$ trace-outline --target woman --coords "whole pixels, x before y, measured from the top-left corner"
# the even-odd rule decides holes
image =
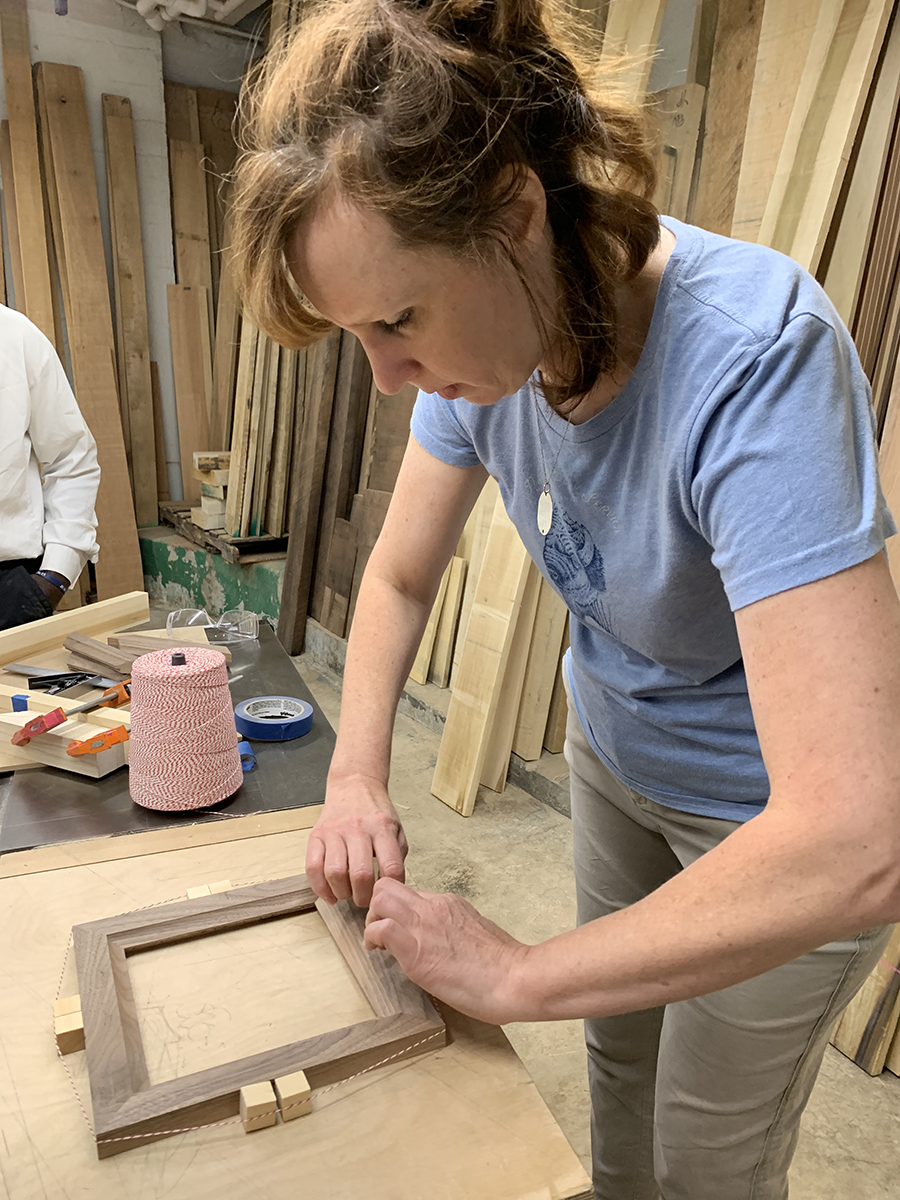
[[[814,280],[784,257],[660,218],[647,200],[655,180],[639,112],[595,94],[533,0],[344,0],[321,7],[258,86],[237,183],[237,257],[247,304],[265,330],[285,344],[304,345],[336,324],[360,337],[382,391],[419,386],[410,440],[387,519],[361,587],[347,658],[341,724],[324,813],[310,839],[307,872],[318,894],[370,906],[366,940],[393,953],[413,980],[463,1011],[493,1022],[586,1018],[593,1111],[594,1188],[603,1200],[783,1199],[799,1121],[834,1022],[881,954],[887,923],[900,917],[900,786],[895,730],[900,713],[900,616],[882,546],[895,529],[878,486],[869,393],[847,334]],[[392,718],[443,571],[489,471],[531,555],[571,608],[569,756],[580,928],[537,946],[521,945],[461,900],[404,887],[405,838],[387,791]]]

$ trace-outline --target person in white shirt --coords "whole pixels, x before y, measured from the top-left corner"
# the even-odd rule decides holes
[[[0,630],[51,615],[68,588],[77,580],[88,559],[96,561],[98,550],[94,507],[100,478],[95,441],[81,413],[56,352],[44,334],[22,314],[0,305]]]

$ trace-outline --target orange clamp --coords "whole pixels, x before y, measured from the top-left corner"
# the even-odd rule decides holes
[[[70,742],[67,748],[67,754],[74,757],[78,757],[88,754],[95,754],[129,739],[129,731],[125,726],[121,725],[85,740]]]

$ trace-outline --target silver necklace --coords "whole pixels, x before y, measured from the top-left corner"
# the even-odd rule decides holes
[[[544,482],[538,498],[536,519],[539,532],[545,537],[549,532],[552,524],[553,512],[553,502],[550,489],[550,485],[567,435],[570,422],[566,418],[566,425],[552,467],[548,475],[545,461],[541,428],[542,418],[539,409],[536,390],[534,395],[540,456]]]

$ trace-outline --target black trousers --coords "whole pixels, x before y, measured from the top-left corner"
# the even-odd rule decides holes
[[[53,609],[44,593],[31,576],[40,567],[41,558],[27,560],[9,560],[0,562],[0,630],[11,628],[52,615]]]

